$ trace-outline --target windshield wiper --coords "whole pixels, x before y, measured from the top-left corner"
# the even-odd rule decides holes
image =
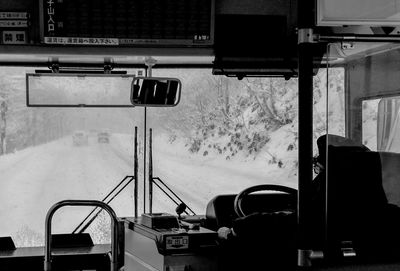
[[[107,205],[124,190],[135,178],[134,176],[126,176],[105,196],[102,200],[103,203],[104,201]],[[72,234],[78,233],[82,233],[86,230],[102,211],[102,209],[101,209],[89,220],[88,220],[91,216],[99,207],[95,207],[82,221],[73,231]]]

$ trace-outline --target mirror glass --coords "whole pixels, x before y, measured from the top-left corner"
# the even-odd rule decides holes
[[[133,107],[130,101],[131,87],[134,75],[118,74],[78,74],[36,73],[26,75],[27,91],[27,105],[34,107]]]
[[[132,91],[131,100],[132,104],[136,106],[163,107],[168,107],[175,106],[179,103],[180,99],[181,89],[181,83],[179,79],[175,78],[153,77],[136,77],[132,84]]]

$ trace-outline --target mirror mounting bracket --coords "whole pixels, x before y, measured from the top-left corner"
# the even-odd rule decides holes
[[[104,67],[104,73],[107,74],[111,74],[111,72],[113,69],[112,65],[109,65],[105,64]]]
[[[59,63],[58,58],[54,58],[52,57],[48,59],[48,67],[51,71],[53,73],[59,73],[60,71],[60,67]]]
[[[101,64],[96,67],[89,67],[91,68],[81,67],[71,66],[66,63],[64,65],[60,65],[58,58],[49,58],[48,65],[48,69],[51,71],[39,71],[37,72],[44,73],[49,73],[47,72],[56,73],[94,73],[98,74],[102,73],[107,74],[113,74],[114,64],[112,60],[113,59],[105,59],[102,67],[101,68]],[[127,72],[117,72],[115,73],[122,74]]]
[[[105,59],[104,64],[104,74],[111,74],[111,73],[114,68],[113,61],[112,63],[111,59]]]
[[[60,67],[58,63],[51,63],[49,67],[50,70],[51,68],[52,73],[59,73],[60,71]]]
[[[147,76],[150,77],[152,77],[152,69],[155,64],[156,66],[157,60],[150,56],[145,58],[145,64],[148,70]]]

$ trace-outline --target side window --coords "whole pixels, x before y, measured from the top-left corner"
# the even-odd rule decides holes
[[[382,151],[386,151],[400,153],[400,97],[392,97],[383,99],[379,103],[378,107],[377,124],[377,146],[378,150]]]
[[[377,122],[378,106],[381,99],[377,99],[365,100],[362,103],[362,140],[363,144],[367,146],[370,150],[377,151]]]
[[[390,97],[386,98],[382,98],[363,101],[363,110],[362,114],[363,118],[363,122],[362,126],[363,132],[363,143],[368,146],[371,150],[380,151],[393,152],[400,153],[400,97]]]

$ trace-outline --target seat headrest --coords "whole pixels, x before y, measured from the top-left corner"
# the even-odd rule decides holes
[[[357,142],[351,139],[341,136],[331,134],[327,134],[320,136],[317,140],[318,154],[319,152],[318,158],[318,162],[325,166],[326,164],[325,159],[326,161],[326,150],[327,144],[330,146],[343,147],[347,147],[348,152],[349,151],[370,151],[370,149],[364,145]]]

